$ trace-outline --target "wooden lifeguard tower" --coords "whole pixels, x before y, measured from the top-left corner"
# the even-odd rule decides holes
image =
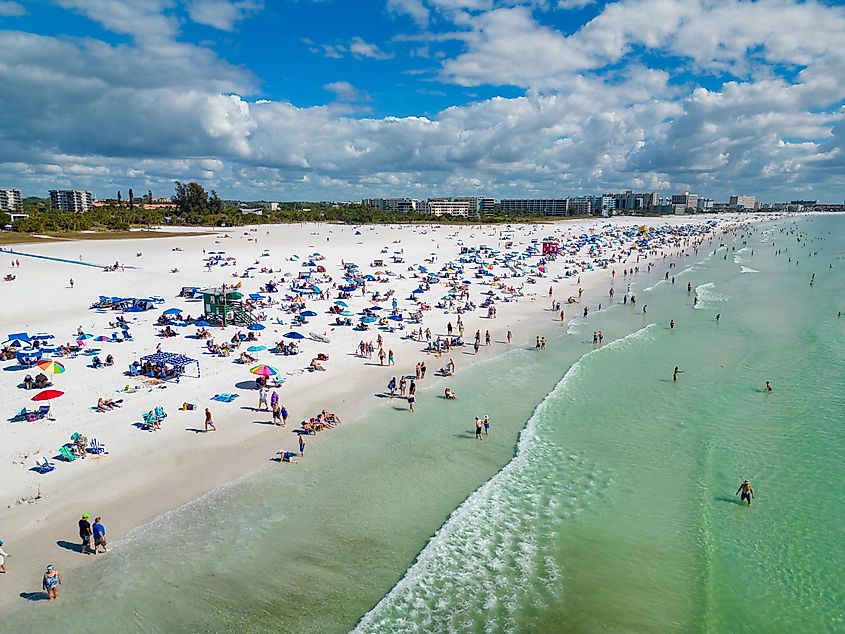
[[[224,327],[228,325],[247,326],[257,323],[257,319],[245,306],[243,301],[243,294],[235,288],[223,286],[203,289],[199,292],[203,295],[204,314],[205,320],[213,324],[220,325]]]

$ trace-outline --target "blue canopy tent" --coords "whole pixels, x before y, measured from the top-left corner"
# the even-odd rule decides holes
[[[192,365],[196,365],[197,374],[197,378],[201,377],[200,370],[200,365],[199,361],[177,353],[165,352],[158,352],[142,357],[140,360],[142,364],[147,361],[153,364],[166,365],[173,366],[177,371],[176,375],[177,379],[180,375],[184,373],[184,368]]]

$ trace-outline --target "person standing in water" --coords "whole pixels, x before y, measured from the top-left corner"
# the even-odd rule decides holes
[[[670,319],[670,330],[673,330],[675,326],[675,324],[674,319]]]
[[[678,366],[675,366],[673,373],[673,382],[677,383],[678,375],[684,371],[680,370]]]
[[[773,390],[773,389],[769,381],[766,381],[765,384],[765,388],[766,392],[772,392]]]
[[[478,441],[482,439],[482,430],[483,424],[480,418],[476,416],[475,419],[475,437]]]
[[[748,506],[750,507],[752,503],[753,498],[755,497],[754,493],[753,488],[749,480],[745,479],[741,484],[737,490],[736,494],[740,494],[741,502],[746,501]]]

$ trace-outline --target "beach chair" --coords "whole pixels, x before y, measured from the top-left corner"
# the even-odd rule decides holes
[[[62,458],[69,462],[76,460],[78,456],[76,456],[68,446],[62,446],[59,451]]]
[[[167,415],[162,406],[156,406],[154,409],[154,415],[156,420],[160,422],[165,419]]]
[[[90,442],[89,452],[95,455],[101,455],[107,453],[105,445],[100,444],[96,438],[92,438]]]
[[[42,462],[36,461],[35,470],[40,474],[45,474],[55,470],[55,465],[48,461],[46,457],[44,457]]]
[[[50,405],[41,405],[36,413],[37,417],[39,418],[43,418],[48,417],[50,410]]]

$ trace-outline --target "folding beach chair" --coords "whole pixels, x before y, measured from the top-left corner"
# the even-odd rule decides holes
[[[35,470],[40,474],[45,474],[50,472],[55,469],[55,465],[48,461],[46,457],[44,457],[42,462],[36,461]]]
[[[39,418],[43,418],[48,417],[50,410],[50,405],[41,405],[36,413],[37,417]]]
[[[100,455],[106,453],[106,449],[105,445],[100,444],[96,438],[91,438],[89,452],[95,455]]]
[[[157,421],[161,421],[165,419],[167,415],[162,406],[156,406],[154,410],[154,415]]]
[[[72,452],[70,448],[66,446],[62,446],[59,451],[60,454],[67,462],[71,462],[77,459],[77,456]]]

